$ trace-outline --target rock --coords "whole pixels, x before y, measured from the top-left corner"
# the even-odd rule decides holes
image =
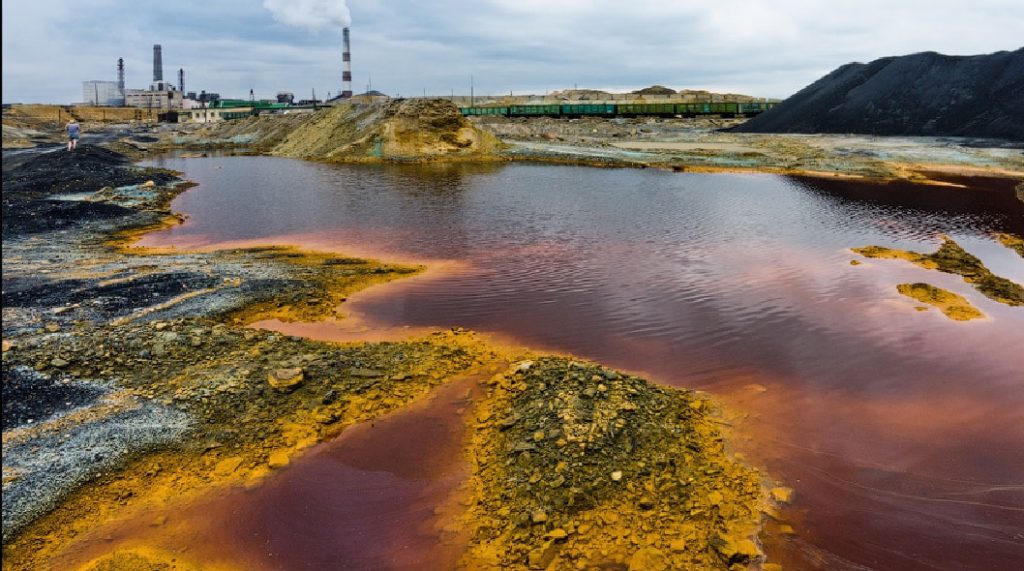
[[[782,564],[772,563],[765,563],[762,567],[762,571],[782,571],[783,569]]]
[[[153,527],[159,527],[165,525],[168,519],[166,515],[159,515],[152,520],[150,524]]]
[[[9,352],[14,346],[13,343],[7,340],[2,340],[2,352],[5,353]]]
[[[214,474],[221,477],[228,476],[235,472],[239,467],[243,461],[241,457],[232,457],[221,460],[214,468]]]
[[[70,363],[66,360],[58,357],[51,360],[50,365],[55,368],[62,368],[67,367]]]
[[[304,371],[300,368],[282,368],[272,371],[268,376],[268,383],[275,389],[283,391],[289,391],[294,389],[301,385],[304,380]]]
[[[531,522],[534,524],[538,524],[546,522],[548,518],[546,512],[542,510],[536,510],[531,513]]]
[[[268,466],[273,469],[277,469],[285,467],[289,465],[290,461],[289,457],[286,451],[277,451],[269,455],[268,462]]]
[[[613,471],[610,476],[612,480],[617,482],[621,480],[624,474],[620,471]]]
[[[560,528],[556,528],[547,533],[546,536],[547,537],[554,540],[562,540],[567,538],[568,534],[565,530]]]
[[[727,539],[718,546],[718,550],[723,557],[730,562],[737,562],[746,563],[760,556],[760,551],[756,544],[749,539],[742,539],[738,541],[734,541],[730,539]]]
[[[48,323],[45,325],[45,329],[47,332],[54,333],[61,331],[61,327],[59,324],[55,323]]]
[[[682,538],[678,538],[671,541],[669,545],[671,550],[677,552],[681,552],[685,551],[686,547],[686,540]]]
[[[774,487],[770,492],[772,499],[778,503],[787,504],[792,501],[793,493],[793,489],[786,487]]]
[[[670,568],[670,563],[668,557],[660,550],[653,548],[644,548],[634,553],[628,562],[628,569],[631,571],[664,571]]]
[[[854,259],[849,262],[851,266],[855,266],[860,265],[863,263],[861,261]]]
[[[141,188],[152,188],[156,186],[154,181],[152,180],[148,180],[139,186],[143,187]]]
[[[532,443],[528,442],[518,442],[513,448],[513,452],[526,452],[536,450],[536,446]]]
[[[508,429],[512,427],[521,419],[521,415],[513,414],[499,421],[499,427],[502,429]]]
[[[336,402],[338,397],[338,392],[332,389],[326,392],[322,398],[320,402],[324,405],[330,405]]]
[[[528,555],[528,564],[531,569],[548,569],[554,561],[558,553],[560,546],[553,541],[542,547],[531,551]]]
[[[534,362],[530,360],[526,360],[519,363],[515,366],[515,371],[520,372],[525,372],[529,371],[532,366],[533,366]]]

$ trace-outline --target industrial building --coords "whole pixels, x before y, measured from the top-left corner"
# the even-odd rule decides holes
[[[176,90],[157,91],[143,90],[126,90],[125,97],[125,106],[146,109],[164,110],[183,109],[183,97],[182,93]]]
[[[125,104],[125,100],[124,95],[119,88],[118,82],[112,81],[93,80],[83,82],[83,100],[87,105],[104,106],[121,106]]]
[[[173,82],[166,82],[163,77],[162,48],[161,44],[154,44],[153,49],[153,80],[148,90],[125,90],[125,106],[148,109],[167,110],[179,110],[184,108],[184,95]],[[179,70],[179,85],[183,86],[184,70]]]

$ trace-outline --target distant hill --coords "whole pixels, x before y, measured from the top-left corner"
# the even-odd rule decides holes
[[[879,59],[867,64],[851,63],[838,68],[766,112],[737,127],[736,131],[766,133],[842,133],[979,137],[1024,140],[1024,47],[1015,51],[973,56],[949,56],[931,52]]]

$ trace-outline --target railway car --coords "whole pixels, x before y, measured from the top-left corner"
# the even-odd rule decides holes
[[[750,117],[768,110],[775,106],[776,102],[710,102],[706,103],[634,103],[612,104],[583,103],[577,104],[544,104],[501,106],[482,106],[460,107],[459,111],[465,116],[546,117],[562,117],[575,118],[587,116],[596,117],[638,117],[642,116],[663,117],[681,116],[686,117],[694,117],[700,115],[719,115],[729,117],[741,115]]]
[[[617,115],[626,117],[647,116],[672,117],[677,114],[676,105],[669,103],[645,103],[641,104],[617,104]]]
[[[463,116],[509,116],[509,107],[460,107],[459,110]]]
[[[750,117],[766,111],[775,105],[769,102],[747,102],[747,103],[738,103],[738,113]]]
[[[687,117],[692,117],[698,115],[736,115],[739,111],[739,104],[732,102],[713,102],[709,103],[696,103],[676,104],[676,113]]]
[[[555,117],[561,116],[561,106],[557,104],[536,104],[532,105],[514,105],[509,107],[508,117],[538,117],[542,116]]]
[[[585,116],[602,117],[614,117],[617,113],[616,105],[612,104],[561,104],[561,116],[566,117],[581,117]]]

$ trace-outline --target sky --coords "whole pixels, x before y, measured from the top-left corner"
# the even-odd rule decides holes
[[[279,91],[293,92],[300,98],[337,94],[341,87],[341,27],[351,19],[354,86],[356,93],[371,87],[394,96],[469,94],[471,82],[477,95],[541,93],[574,87],[626,91],[657,84],[679,89],[699,89],[784,98],[842,64],[923,51],[963,55],[1016,49],[1024,45],[1024,13],[1019,0],[769,0],[707,0],[699,2],[670,0],[356,0],[280,0],[2,0],[2,102],[81,102],[83,80],[116,80],[116,58],[125,58],[127,88],[146,88],[152,80],[152,44],[163,45],[164,79],[175,80],[177,70],[184,67],[186,91],[214,91],[225,97],[247,97],[251,88],[258,98],[271,98]]]

